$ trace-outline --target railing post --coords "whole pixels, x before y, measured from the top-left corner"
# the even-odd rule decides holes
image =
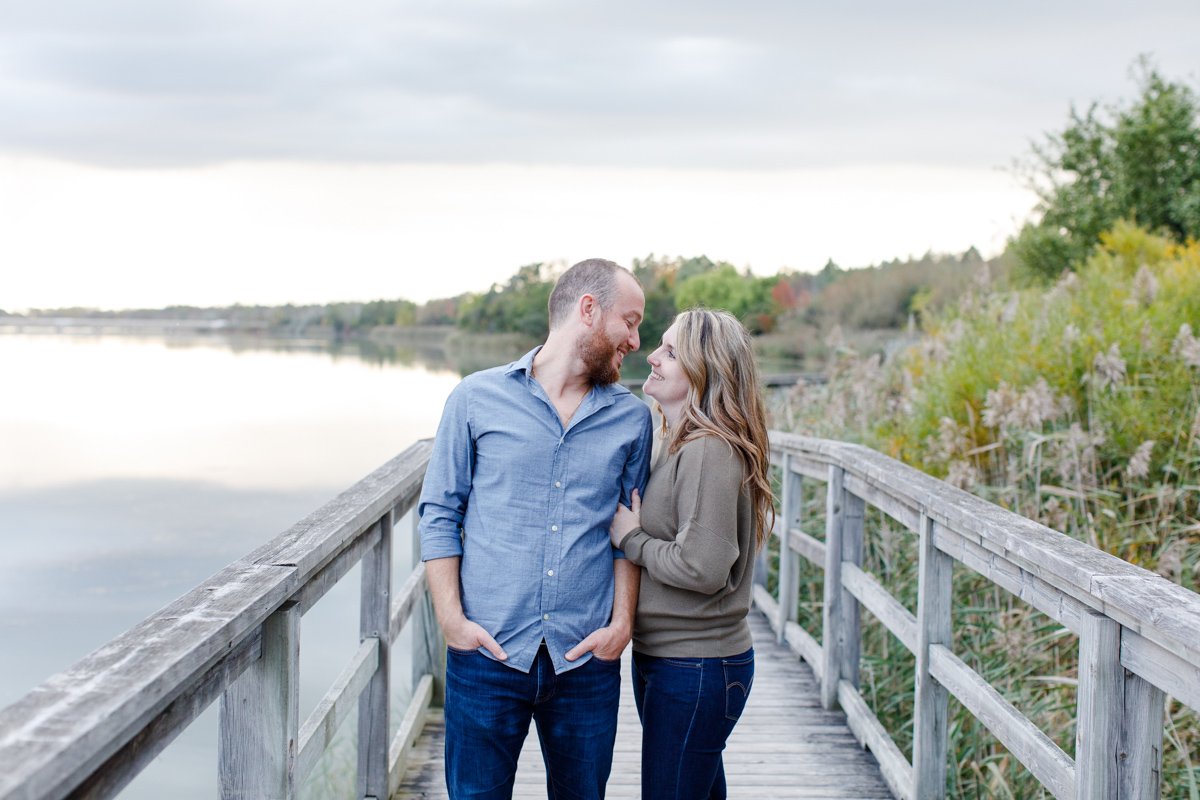
[[[841,607],[843,599],[841,572],[843,529],[843,487],[844,471],[841,467],[830,465],[827,486],[826,511],[826,551],[823,602],[822,643],[823,669],[821,691],[822,706],[826,709],[831,709],[835,706],[842,659],[841,646],[845,639],[843,632],[839,628],[842,618]]]
[[[294,766],[298,748],[298,683],[300,612],[297,604],[289,602],[278,609],[262,625],[261,656],[225,690],[220,701],[218,767],[220,797],[224,800],[289,800],[295,796]]]
[[[1119,780],[1119,797],[1123,800],[1158,800],[1161,790],[1161,770],[1165,704],[1165,692],[1132,672],[1124,671],[1123,712],[1121,718],[1119,751],[1117,761]]]
[[[840,679],[848,682],[857,689],[859,685],[859,671],[861,640],[861,613],[859,601],[843,586],[840,612],[842,617],[838,629],[844,638],[841,649]],[[849,563],[861,568],[863,556],[865,517],[865,501],[843,489],[842,498],[842,563]]]
[[[357,798],[388,799],[390,679],[390,604],[392,560],[392,511],[388,510],[379,521],[380,541],[363,555],[361,569],[360,641],[373,637],[378,639],[378,662],[375,672],[360,697],[358,716],[358,749]]]
[[[864,501],[844,489],[844,468],[830,465],[827,488],[826,531],[826,549],[822,638],[823,669],[821,691],[821,700],[824,708],[831,709],[837,704],[838,685],[843,679],[858,686],[860,644],[860,611],[858,602],[842,584],[842,563],[848,561],[856,565],[861,564],[864,528]]]
[[[1160,795],[1161,751],[1165,697],[1163,691],[1122,667],[1120,660],[1121,625],[1100,612],[1090,610],[1083,615],[1079,647],[1079,679],[1077,693],[1076,779],[1078,800],[1153,800]]]
[[[1098,611],[1088,609],[1082,616],[1079,645],[1075,763],[1077,800],[1118,800],[1118,753],[1120,746],[1121,715],[1123,710],[1124,671],[1120,661],[1121,625]]]
[[[846,492],[844,486],[845,470],[830,463],[826,500],[826,560],[824,582],[824,599],[821,624],[821,647],[823,666],[821,678],[821,705],[830,710],[838,701],[838,681],[846,679],[858,683],[858,604],[841,585],[841,564],[848,553],[853,557],[862,551],[863,521],[863,501]]]
[[[945,798],[948,738],[948,692],[930,674],[930,646],[935,645],[950,645],[952,641],[952,558],[936,548],[934,541],[934,522],[922,512],[919,524],[919,568],[913,758],[914,796],[923,800]]]
[[[437,622],[430,597],[427,591],[417,602],[409,623],[412,627],[412,686],[416,686],[421,677],[429,673],[433,678],[431,705],[444,706],[444,669],[445,649],[440,627]],[[421,564],[421,549],[419,529],[419,516],[415,506],[411,512],[411,526],[413,562],[414,566]]]
[[[799,556],[790,548],[790,529],[799,522],[802,491],[801,476],[791,469],[792,456],[785,453],[781,476],[781,490],[780,515],[776,524],[779,540],[779,601],[776,625],[777,642],[783,643],[786,635],[786,624],[796,618],[799,588],[798,584]]]

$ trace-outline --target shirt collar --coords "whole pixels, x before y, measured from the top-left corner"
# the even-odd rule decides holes
[[[521,371],[528,375],[531,369],[533,361],[537,353],[541,350],[543,345],[538,345],[531,350],[518,360],[510,363],[505,369],[506,375]]]
[[[604,407],[614,402],[616,397],[623,393],[628,394],[630,390],[618,383],[603,386],[593,385],[592,389],[596,402],[596,409]],[[541,350],[543,345],[538,345],[516,361],[510,363],[505,369],[505,375],[511,375],[517,373],[524,373],[527,380],[529,379],[534,358]]]

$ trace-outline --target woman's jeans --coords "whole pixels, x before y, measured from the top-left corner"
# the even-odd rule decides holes
[[[542,645],[529,673],[523,673],[477,653],[447,649],[445,716],[446,726],[445,766],[449,796],[454,800],[508,800],[512,793],[518,758],[533,718],[536,724],[547,773],[547,793],[550,800],[602,800],[611,766],[620,694],[620,661],[604,661],[594,656],[582,665],[556,676],[549,654]]]
[[[753,648],[735,656],[719,658],[689,658],[653,657],[635,652],[633,656],[635,700],[643,728],[642,755],[642,800],[722,800],[727,796],[722,756],[726,741],[742,713],[752,685],[754,670]]]

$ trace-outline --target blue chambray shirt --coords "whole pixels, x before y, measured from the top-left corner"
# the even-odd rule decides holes
[[[538,347],[507,366],[477,372],[464,379],[447,398],[419,503],[422,561],[461,555],[462,606],[467,617],[487,630],[508,653],[507,665],[528,673],[544,638],[557,674],[582,665],[591,655],[567,663],[563,655],[591,632],[610,623],[614,585],[613,559],[624,556],[610,545],[608,529],[618,501],[628,505],[632,489],[644,490],[648,475],[652,436],[649,407],[621,385],[592,387],[565,430],[546,392],[528,373]]]

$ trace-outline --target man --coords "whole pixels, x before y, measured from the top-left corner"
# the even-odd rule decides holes
[[[446,700],[446,772],[450,798],[511,798],[517,760],[532,718],[537,724],[551,798],[603,798],[611,763],[620,688],[620,656],[631,637],[640,572],[609,544],[608,527],[619,500],[628,504],[632,489],[645,489],[652,437],[649,408],[616,382],[624,356],[639,347],[638,328],[644,313],[644,295],[635,277],[611,261],[592,259],[574,265],[558,279],[549,301],[550,331],[545,343],[512,364],[469,375],[448,397],[420,499],[422,556],[438,619],[447,643]]]

